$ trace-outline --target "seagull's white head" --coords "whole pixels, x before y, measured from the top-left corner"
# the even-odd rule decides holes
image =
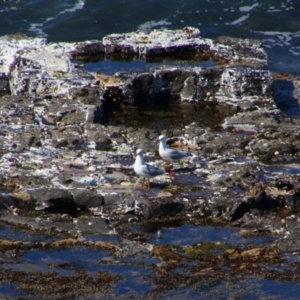
[[[158,139],[160,141],[166,140],[166,139],[165,135],[160,135]]]
[[[143,154],[143,150],[139,148],[138,150],[137,148],[136,154],[138,155]]]

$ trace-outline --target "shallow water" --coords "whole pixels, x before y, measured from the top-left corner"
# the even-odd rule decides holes
[[[143,254],[138,257],[118,257],[113,252],[83,247],[75,247],[66,249],[24,250],[21,256],[3,260],[0,267],[1,270],[10,270],[19,274],[27,274],[28,278],[36,273],[43,274],[57,274],[63,282],[64,278],[75,276],[81,269],[93,278],[100,271],[121,276],[122,280],[115,281],[111,290],[103,299],[107,299],[112,295],[120,297],[145,295],[154,291],[156,287],[152,280],[157,276],[156,271],[163,262],[150,254]],[[300,284],[290,282],[276,281],[272,279],[263,279],[256,276],[239,278],[237,273],[237,277],[216,282],[214,286],[210,281],[202,280],[192,287],[181,287],[171,290],[167,290],[161,294],[161,299],[180,299],[184,297],[202,299],[213,298],[218,295],[218,299],[226,299],[234,297],[241,297],[241,299],[262,299],[259,297],[274,297],[271,299],[297,299],[300,289]],[[268,235],[243,239],[238,230],[227,227],[199,226],[188,224],[180,226],[149,225],[133,225],[134,230],[145,233],[148,237],[146,242],[157,246],[164,245],[172,245],[176,247],[183,247],[195,244],[217,243],[224,244],[230,247],[243,247],[249,245],[254,245],[258,248],[260,244],[274,243],[275,238]],[[7,298],[26,297],[28,292],[25,285],[10,283],[1,283],[0,288],[0,295]],[[197,266],[200,262],[194,261],[180,263],[172,272],[183,277],[190,267]],[[118,236],[94,235],[91,239],[86,234],[86,238],[95,241],[102,241],[117,242]],[[284,264],[276,266],[265,266],[279,273],[285,268]],[[23,232],[14,228],[14,238],[18,239],[23,236]],[[285,259],[292,262],[297,258],[288,254]],[[214,250],[211,255],[219,255],[223,251]],[[163,231],[161,237],[157,238],[157,230]],[[0,231],[0,239],[6,236],[2,236],[4,229]],[[32,235],[27,237],[32,239]]]
[[[178,29],[187,26],[194,26],[199,28],[203,37],[211,38],[221,35],[261,39],[269,57],[269,67],[272,72],[289,72],[300,76],[300,42],[299,1],[281,1],[275,0],[254,2],[247,0],[231,1],[195,0],[171,1],[157,0],[133,1],[61,0],[50,1],[40,0],[25,1],[15,0],[5,0],[0,2],[0,36],[20,32],[31,36],[45,37],[49,41],[79,41],[103,38],[107,34],[159,28]],[[147,277],[151,272],[149,265],[161,263],[159,259],[147,256],[137,259],[122,259],[123,265],[117,263],[119,258],[115,257],[109,263],[102,260],[113,255],[108,251],[81,248],[60,250],[29,250],[16,257],[4,258],[7,262],[1,264],[0,270],[7,268],[17,271],[28,272],[40,271],[45,272],[57,272],[63,276],[69,276],[78,268],[84,268],[91,273],[100,270],[122,275],[127,280],[116,282],[112,293],[119,295],[144,293],[152,289],[153,285],[147,282]],[[203,299],[213,298],[224,299],[232,298],[247,299],[257,299],[261,297],[272,297],[272,299],[298,299],[300,292],[300,285],[296,283],[262,279],[257,277],[248,277],[243,279],[233,278],[233,282],[225,280],[217,285],[198,288],[180,288],[164,294],[162,299],[194,298]],[[211,242],[221,242],[234,246],[274,242],[274,237],[267,236],[244,238],[235,229],[206,226],[185,225],[178,227],[144,226],[134,225],[136,230],[145,233],[147,242],[156,245],[170,245],[179,246]],[[140,61],[125,62],[106,60],[86,63],[85,67],[90,71],[111,75],[117,72],[139,71],[145,68],[154,67],[159,64]],[[33,234],[4,226],[0,228],[0,239],[27,241],[48,241],[58,239],[58,237]],[[12,283],[0,284],[0,296],[15,298],[20,294],[20,286]],[[297,164],[290,166],[273,166],[269,168],[270,172],[300,174]],[[193,186],[195,182],[193,175],[179,174],[176,177],[177,183]],[[92,241],[100,240],[114,242],[119,238],[115,236],[94,235],[86,233],[85,238]],[[214,62],[192,62],[188,65],[212,66]],[[177,62],[163,61],[166,66],[182,65],[187,62]],[[161,189],[154,187],[151,191],[152,195],[159,193]],[[158,239],[157,234],[160,229],[162,237]],[[138,266],[133,264],[144,263],[146,266]],[[71,267],[65,270],[65,264]]]
[[[138,231],[146,233],[148,237],[147,242],[152,244],[165,245],[172,245],[179,246],[192,245],[200,243],[217,242],[225,243],[230,246],[234,246],[252,244],[258,244],[272,241],[276,240],[271,236],[261,236],[257,237],[245,238],[240,235],[239,231],[232,228],[194,225],[183,225],[179,227],[164,227],[160,225],[152,224],[145,225],[134,225],[133,228]],[[158,231],[160,236],[162,237],[158,238]]]
[[[5,240],[14,241],[18,240],[19,241],[25,241],[29,242],[42,241],[48,242],[56,240],[60,238],[57,236],[49,235],[33,232],[31,232],[27,230],[22,230],[14,228],[8,227],[7,226],[2,224],[1,226],[0,224],[0,239]]]
[[[106,59],[92,62],[85,62],[84,65],[85,70],[92,72],[97,72],[102,73],[106,75],[112,75],[118,72],[120,73],[135,72],[140,72],[144,70],[149,70],[150,68],[154,68],[158,66],[173,67],[182,67],[186,66],[193,67],[208,67],[217,66],[216,62],[211,60],[205,61],[190,61],[166,60],[159,62],[148,62],[140,60],[125,61],[121,61]],[[83,62],[74,59],[74,63],[81,63]]]

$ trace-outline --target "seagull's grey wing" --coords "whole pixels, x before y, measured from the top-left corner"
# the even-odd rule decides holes
[[[143,166],[143,171],[146,176],[156,176],[161,175],[165,173],[165,170],[163,169],[161,169],[152,165],[147,164]]]
[[[177,160],[188,156],[188,153],[184,151],[176,150],[177,149],[168,148],[167,151],[167,155],[173,160]]]

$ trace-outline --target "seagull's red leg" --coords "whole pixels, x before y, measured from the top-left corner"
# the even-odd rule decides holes
[[[167,161],[165,163],[165,169],[168,173],[168,170],[170,170],[170,163],[171,162]]]
[[[168,173],[169,175],[174,176],[175,174],[174,170],[172,170],[168,171]]]
[[[145,177],[144,177],[142,182],[139,187],[142,189],[144,188]]]
[[[165,170],[170,174],[168,175],[174,176],[175,174],[173,164],[174,163],[168,162],[168,168],[165,168]]]

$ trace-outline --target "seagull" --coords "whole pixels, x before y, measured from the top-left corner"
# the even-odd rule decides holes
[[[143,177],[143,181],[141,187],[143,188],[144,186],[145,178],[155,177],[156,176],[165,174],[166,172],[165,170],[146,163],[144,160],[144,156],[143,155],[144,153],[142,149],[137,149],[136,154],[137,154],[136,159],[134,165],[134,170],[137,175]],[[148,181],[148,190],[150,187],[150,181]]]
[[[159,153],[162,159],[166,161],[167,161],[168,164],[171,163],[171,167],[173,167],[173,162],[175,161],[189,156],[189,153],[185,151],[175,150],[177,149],[172,148],[167,145],[166,138],[164,135],[160,135],[158,139],[160,143],[159,144]]]

